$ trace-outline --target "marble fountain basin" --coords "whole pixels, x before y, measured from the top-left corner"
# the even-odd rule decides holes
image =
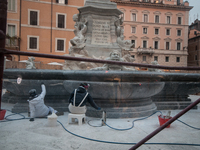
[[[16,69],[6,69],[4,72],[4,81],[3,88],[10,92],[4,97],[10,98],[11,101],[17,103],[16,107],[23,109],[22,105],[26,105],[28,97],[28,91],[31,89],[36,89],[40,94],[41,90],[40,83],[45,83],[47,92],[45,99],[45,103],[50,105],[58,110],[67,111],[68,99],[70,94],[74,89],[78,87],[80,83],[85,82],[90,84],[89,92],[95,101],[102,109],[101,111],[97,111],[88,104],[86,116],[101,117],[103,111],[107,111],[107,118],[123,118],[140,117],[149,115],[156,111],[156,105],[152,102],[151,97],[159,93],[163,89],[165,82],[161,81],[162,76],[158,73],[154,72],[144,72],[122,71],[89,71],[85,70],[75,71],[51,70],[38,70]],[[20,84],[17,83],[17,78],[21,78],[22,80]]]

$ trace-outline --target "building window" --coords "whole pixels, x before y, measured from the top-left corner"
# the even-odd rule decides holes
[[[65,20],[66,17],[65,16],[67,15],[63,14],[57,14],[57,27],[60,28],[65,28],[65,22],[66,18]]]
[[[148,15],[146,14],[144,14],[144,22],[148,22]]]
[[[169,62],[169,57],[167,55],[165,58],[165,62]]]
[[[177,50],[180,50],[181,48],[181,43],[179,42],[177,42]]]
[[[135,58],[135,55],[131,55],[132,58]]]
[[[37,38],[35,37],[30,37],[29,48],[32,49],[37,49]]]
[[[147,48],[147,41],[144,40],[143,43],[143,48]]]
[[[155,23],[159,23],[159,15],[156,15],[155,18]]]
[[[11,37],[15,36],[16,34],[16,27],[17,26],[8,24],[7,34]]]
[[[167,16],[167,24],[170,24],[171,20],[171,17],[169,16]]]
[[[11,38],[6,38],[6,46],[17,46],[17,40],[13,40],[12,41],[12,37],[16,35],[16,25],[12,25],[8,24],[7,31],[7,33]]]
[[[154,56],[154,61],[157,61],[158,63],[158,56]]]
[[[166,35],[170,35],[170,29],[166,29]]]
[[[143,61],[146,61],[146,56],[143,56]]]
[[[197,55],[195,55],[195,60],[198,60]]]
[[[169,50],[170,44],[170,42],[166,42],[166,50]]]
[[[180,3],[181,5],[180,0],[177,0],[177,5],[180,5]]]
[[[181,30],[177,30],[177,36],[181,36]]]
[[[143,34],[147,34],[147,28],[143,28]]]
[[[32,25],[39,25],[39,11],[35,10],[30,10],[29,13],[29,24]]]
[[[64,40],[57,40],[57,51],[64,51]]]
[[[63,4],[68,4],[68,0],[56,0],[56,3]]]
[[[8,11],[11,11],[16,12],[16,0],[7,0],[8,3],[7,7]]]
[[[180,57],[176,57],[176,62],[180,62]]]
[[[197,31],[194,31],[194,35],[198,36],[197,35]],[[193,40],[196,41],[196,39]],[[197,28],[198,28],[198,27],[197,26]]]
[[[59,52],[65,52],[65,47],[66,39],[62,38],[56,38],[56,51]]]
[[[158,35],[159,33],[159,29],[156,28],[155,30],[155,34]]]
[[[136,21],[136,14],[134,13],[132,13],[132,21]]]
[[[132,27],[132,33],[136,33],[136,27]]]
[[[27,45],[28,49],[29,50],[39,50],[39,36],[28,36],[28,47]]]
[[[131,40],[131,42],[133,45],[134,43],[133,48],[135,48],[135,40]]]
[[[178,17],[178,24],[182,24],[181,23],[182,18],[180,17]]]
[[[154,41],[154,49],[158,49],[158,41]]]
[[[195,46],[195,50],[198,50],[197,45]]]

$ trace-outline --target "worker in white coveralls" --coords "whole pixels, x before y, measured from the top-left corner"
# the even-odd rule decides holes
[[[68,107],[70,112],[76,114],[82,114],[86,113],[87,108],[86,107],[86,102],[89,102],[91,106],[98,110],[101,110],[101,108],[97,106],[95,102],[94,103],[93,99],[87,91],[89,87],[89,84],[85,83],[81,83],[79,87],[72,92],[68,101],[69,101],[69,105]]]
[[[54,112],[57,116],[62,115],[63,115],[63,112],[59,112],[55,110],[51,107],[45,105],[44,102],[44,98],[46,94],[46,89],[44,84],[41,84],[42,91],[43,92],[39,95],[38,96],[35,89],[31,89],[29,92],[30,97],[29,98],[27,101],[29,102],[30,116],[31,117],[30,121],[34,121],[34,118],[39,117],[46,117]]]

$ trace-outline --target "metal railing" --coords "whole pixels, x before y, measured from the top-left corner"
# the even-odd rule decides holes
[[[152,48],[142,48],[138,47],[137,49],[137,53],[140,54],[148,54],[152,55],[154,53],[154,49]]]
[[[160,69],[177,70],[200,70],[200,67],[182,67],[168,66],[156,65],[142,64],[138,63],[124,62],[118,61],[104,60],[96,59],[86,58],[78,57],[66,56],[58,55],[48,54],[36,53],[20,51],[10,50],[4,48],[0,48],[0,54],[4,54],[2,55],[9,54],[19,55],[28,56],[40,57],[56,59],[68,60],[79,61],[92,62],[101,63],[105,64],[105,63],[109,64],[113,64],[129,66],[140,67],[153,68]]]

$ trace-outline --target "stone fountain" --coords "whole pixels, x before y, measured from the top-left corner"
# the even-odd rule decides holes
[[[6,88],[8,92],[3,97],[3,101],[12,102],[17,103],[13,109],[14,112],[18,112],[27,111],[28,107],[27,98],[28,100],[28,91],[34,87],[40,94],[41,90],[40,85],[42,82],[46,85],[47,93],[45,99],[45,103],[53,107],[59,111],[68,111],[68,98],[71,92],[82,82],[86,82],[91,85],[89,92],[95,101],[100,107],[107,112],[107,117],[114,118],[140,117],[149,115],[156,111],[157,107],[150,98],[161,92],[165,85],[166,80],[167,82],[175,81],[179,82],[177,76],[182,77],[183,82],[189,79],[194,79],[198,82],[200,79],[195,76],[176,74],[171,76],[168,74],[153,70],[146,72],[139,72],[134,68],[116,65],[101,64],[82,62],[75,62],[66,60],[64,70],[56,70],[6,69],[4,72],[4,88]],[[85,57],[97,59],[104,59],[108,60],[133,62],[134,60],[129,54],[129,52],[132,48],[133,44],[129,41],[124,39],[122,26],[122,18],[119,17],[122,13],[117,7],[116,3],[113,3],[108,0],[86,0],[85,7],[78,8],[79,14],[74,14],[73,19],[75,22],[75,37],[69,41],[72,45],[69,50],[69,55],[76,57]],[[94,117],[101,117],[102,113],[101,111],[97,111],[88,105],[88,109],[86,115]],[[17,83],[17,78],[22,78],[21,83]]]
[[[114,51],[118,51],[120,58],[116,61],[129,61],[133,62],[134,60],[130,55],[128,51],[132,50],[133,44],[128,40],[124,40],[124,32],[121,26],[123,22],[122,18],[118,17],[123,13],[117,9],[117,4],[112,2],[109,0],[87,0],[84,7],[78,8],[80,14],[74,14],[73,19],[75,23],[74,28],[75,37],[70,40],[71,46],[69,50],[69,56],[87,57],[97,59],[110,59],[110,54]],[[93,68],[102,67],[102,64],[92,63],[81,62],[67,61],[67,59],[64,68],[65,70],[82,69],[89,69]],[[121,56],[123,52],[125,55]]]

